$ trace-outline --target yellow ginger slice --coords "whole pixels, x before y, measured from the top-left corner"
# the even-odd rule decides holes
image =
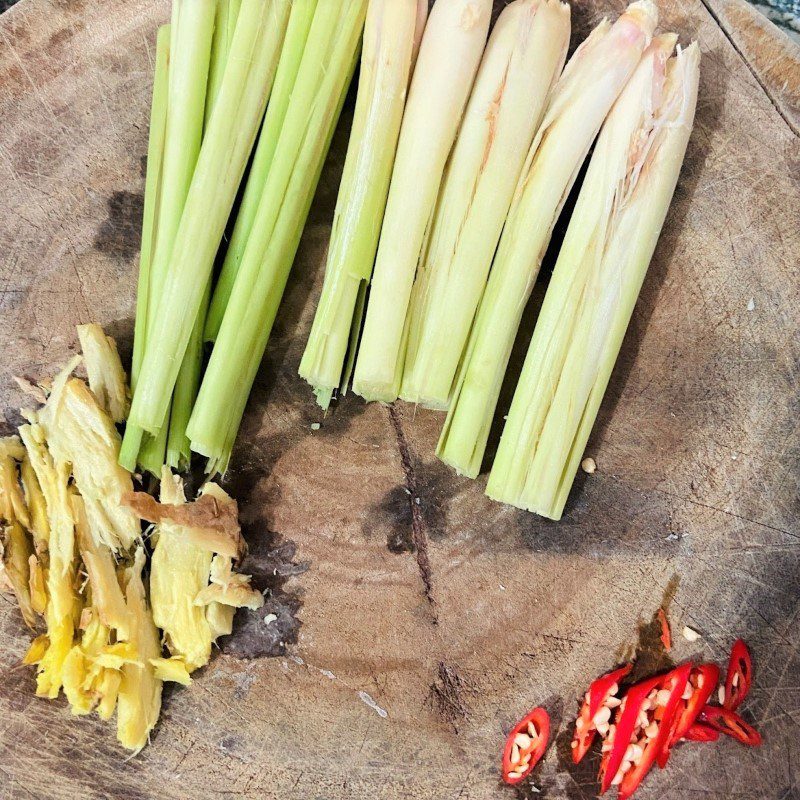
[[[29,559],[32,555],[32,541],[22,526],[16,521],[2,527],[2,540],[0,544],[0,551],[2,555],[2,577],[13,592],[17,600],[25,624],[32,629],[36,626],[37,614],[32,601],[30,587],[30,570]]]
[[[31,643],[28,650],[23,658],[22,663],[26,665],[32,665],[39,664],[46,653],[49,646],[49,638],[46,634],[41,634],[34,639]]]
[[[37,681],[37,694],[51,698],[57,697],[62,684],[62,671],[65,660],[73,644],[75,618],[80,614],[80,603],[73,586],[75,576],[74,553],[74,527],[68,487],[69,471],[66,465],[56,466],[45,444],[44,431],[38,423],[20,426],[20,434],[45,501],[49,532],[48,545],[49,566],[47,571],[46,588],[49,600],[45,613],[49,642],[49,646],[39,662]]]
[[[265,601],[262,594],[250,585],[250,576],[233,572],[230,558],[216,554],[212,562],[210,573],[211,583],[198,593],[194,601],[195,605],[205,605],[212,602],[234,607],[244,607],[255,610],[261,607]]]
[[[90,530],[83,498],[75,494],[71,497],[78,548],[86,570],[91,588],[92,604],[96,609],[103,624],[116,630],[117,638],[129,639],[129,614],[125,600],[117,578],[116,565],[111,550],[104,544],[95,540]]]
[[[125,571],[126,587],[126,600],[131,618],[130,641],[139,656],[139,663],[127,663],[122,668],[122,677],[117,700],[117,735],[121,745],[138,753],[147,743],[150,732],[158,721],[161,703],[162,682],[156,675],[150,659],[161,658],[161,647],[159,635],[147,604],[146,591],[141,572],[146,560],[144,548],[139,546],[136,551],[133,565]]]
[[[151,659],[151,664],[155,671],[156,677],[163,681],[175,682],[184,685],[189,685],[192,681],[189,668],[181,656],[173,656],[169,658],[161,658]]]
[[[77,330],[86,368],[90,388],[99,404],[116,424],[126,420],[130,405],[126,382],[126,375],[121,362],[114,339],[106,336],[101,327],[96,324],[77,325]]]
[[[31,554],[28,561],[29,567],[29,591],[33,610],[40,615],[44,615],[47,604],[47,596],[45,571],[41,562],[36,555]]]
[[[189,672],[208,663],[213,637],[204,609],[194,605],[194,598],[207,585],[213,552],[194,544],[186,534],[184,528],[169,518],[165,513],[155,530],[157,539],[151,562],[150,596],[155,624],[164,631],[164,637],[170,653],[181,658]],[[177,507],[186,503],[182,481],[166,467],[162,471],[161,494],[162,508]]]
[[[0,438],[0,519],[8,523],[16,521],[22,524],[26,528],[30,528],[31,524],[28,511],[18,477],[16,462],[20,462],[24,459],[25,450],[17,436]]]
[[[29,513],[30,521],[29,529],[33,538],[34,546],[38,559],[42,560],[47,551],[49,536],[49,526],[45,498],[35,472],[29,458],[26,453],[20,466],[20,475],[24,493],[25,503]]]
[[[56,378],[46,406],[39,412],[38,418],[45,432],[47,443],[57,465],[70,465],[75,484],[85,503],[90,530],[96,541],[104,543],[115,553],[130,550],[140,534],[140,525],[135,515],[120,502],[122,496],[132,491],[132,481],[130,473],[118,464],[120,437],[111,419],[82,380],[68,377],[77,364],[74,359]]]

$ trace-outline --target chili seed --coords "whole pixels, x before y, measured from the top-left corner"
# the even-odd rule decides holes
[[[620,705],[622,701],[618,698],[614,697],[610,697],[605,701],[605,705],[609,708],[614,708]]]
[[[517,764],[520,759],[520,755],[519,748],[515,743],[512,747],[511,755],[510,759],[513,764]]]
[[[603,706],[598,710],[593,719],[595,725],[600,723],[604,723],[609,721],[611,716],[611,710],[608,706]]]
[[[586,727],[586,722],[583,717],[578,717],[576,720],[576,729],[579,731]]]
[[[718,689],[718,698],[720,705],[724,704],[725,696],[725,690],[724,688],[721,684]]]
[[[682,694],[682,698],[680,699],[687,700],[692,697],[693,691],[691,684],[687,683]]]
[[[514,743],[522,750],[527,748],[531,745],[531,741],[530,737],[523,733],[519,733],[515,736]]]
[[[682,634],[685,639],[690,642],[695,642],[699,637],[700,639],[700,634],[695,630],[685,625],[682,630]]]
[[[578,744],[578,742],[573,740],[571,743],[571,748],[573,749],[577,748]]]
[[[700,688],[703,686],[705,678],[702,674],[698,674],[697,677],[697,687]],[[734,685],[736,685],[736,679],[739,676],[735,676],[734,679]]]
[[[596,470],[597,466],[593,458],[589,457],[583,459],[581,463],[581,467],[585,473],[589,474],[593,474]]]
[[[670,697],[670,691],[665,689],[661,689],[657,694],[656,699],[656,706],[666,706],[669,701]]]
[[[624,776],[624,772],[620,769],[615,776],[611,783],[612,786],[617,786],[623,782]]]
[[[532,722],[529,721],[527,727],[528,733],[531,738],[535,740],[538,736],[538,732],[537,732],[535,727]]]
[[[656,722],[651,722],[645,729],[645,734],[648,739],[651,739],[656,737],[658,733],[658,726]]]
[[[739,682],[739,673],[735,672],[733,675],[732,681],[732,685],[733,687],[737,687]]]
[[[605,736],[609,729],[609,724],[606,722],[597,724],[596,728],[598,732],[601,736]]]

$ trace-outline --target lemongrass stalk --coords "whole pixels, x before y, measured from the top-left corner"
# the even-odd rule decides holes
[[[201,387],[188,430],[193,450],[209,457],[212,464],[225,453],[240,421],[241,411],[230,400],[232,389],[240,381],[250,389],[259,360],[262,356],[287,279],[336,120],[353,70],[366,14],[366,0],[328,0],[317,7],[293,95],[250,238]]]
[[[205,135],[176,240],[172,259],[157,311],[151,345],[147,348],[130,415],[132,422],[151,432],[157,432],[165,423],[171,395],[213,267],[213,262],[269,95],[290,7],[288,0],[243,0],[228,62],[216,106]]]
[[[156,60],[151,109],[140,255],[132,361],[130,379],[131,391],[135,390],[146,346],[150,290],[150,277],[155,248],[158,218],[160,211],[161,185],[169,90],[169,64],[171,25],[160,26],[157,36]],[[130,471],[135,471],[143,436],[142,429],[128,424],[120,453],[120,464]]]
[[[658,239],[675,188],[694,119],[699,73],[699,50],[696,43],[667,61],[676,37],[667,34],[655,40],[603,127],[540,314],[486,490],[490,497],[558,520],[561,516]]]
[[[457,375],[450,406],[436,454],[461,473],[474,478],[479,473],[499,393],[521,317],[536,278],[552,229],[589,149],[607,113],[635,69],[657,23],[657,11],[651,0],[632,3],[612,27],[604,20],[572,56],[556,86],[544,118],[528,154]]]
[[[216,0],[216,11],[206,94],[205,113],[205,125],[208,125],[215,101],[218,95],[231,46],[238,16],[241,0]]]
[[[222,268],[214,290],[205,325],[204,339],[208,342],[216,339],[250,234],[284,121],[318,0],[294,0],[269,102],[229,244],[227,248]]]
[[[401,394],[401,398],[433,408],[446,409],[455,375],[520,173],[545,107],[546,100],[563,68],[570,37],[570,8],[557,0],[516,0],[504,8],[492,31],[447,169],[428,248],[414,283],[408,323],[409,330]]]
[[[157,307],[166,276],[177,232],[202,140],[207,80],[216,4],[213,0],[174,0],[172,14],[166,128],[160,179],[158,219],[155,228],[155,247],[149,271],[147,306],[147,341],[151,342]],[[138,461],[148,470],[158,475],[165,458],[166,430],[154,437],[145,437],[134,421],[126,429],[126,442],[120,454],[129,466],[132,462],[132,452],[138,441]]]
[[[354,373],[353,390],[368,400],[392,401],[397,398],[403,359],[402,340],[412,284],[433,214],[447,158],[453,144],[486,41],[492,6],[491,0],[440,0],[434,5],[425,28],[404,114],[372,281],[364,328]]]
[[[356,108],[333,223],[323,288],[299,372],[314,388],[320,403],[326,408],[332,392],[339,388],[352,329],[360,328],[361,318],[355,313],[361,286],[370,280],[386,202],[408,84],[417,20],[418,0],[370,0],[366,21]]]

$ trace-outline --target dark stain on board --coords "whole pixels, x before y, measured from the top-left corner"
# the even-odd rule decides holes
[[[235,617],[233,633],[222,640],[221,648],[224,653],[246,659],[284,655],[288,645],[296,643],[301,625],[299,614],[302,604],[300,588],[286,586],[290,579],[303,573],[310,567],[309,561],[296,561],[296,544],[271,531],[254,531],[251,526],[244,526],[252,529],[244,532],[250,550],[240,565],[240,572],[252,576],[252,585],[264,594],[265,602],[263,607],[255,611],[240,609]]]
[[[102,223],[93,243],[97,250],[126,264],[138,256],[141,237],[141,224],[143,209],[143,193],[121,190],[114,192],[107,202],[107,217]]]

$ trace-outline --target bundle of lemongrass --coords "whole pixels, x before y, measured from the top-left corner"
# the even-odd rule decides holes
[[[487,490],[492,497],[551,516],[560,516],[670,202],[693,120],[699,56],[696,45],[666,62],[675,36],[653,38],[658,12],[651,0],[634,1],[615,23],[600,22],[562,70],[569,36],[569,8],[556,0],[515,0],[504,9],[483,52],[490,3],[479,0],[437,0],[427,23],[398,135],[385,106],[386,146],[379,158],[369,133],[380,92],[393,100],[392,113],[398,114],[407,71],[407,43],[381,84],[364,68],[321,299],[300,369],[325,408],[334,393],[346,391],[354,363],[353,390],[368,400],[406,400],[448,412],[437,450],[440,458],[471,478],[479,473],[509,357],[552,230],[597,134],[606,121],[538,323]],[[651,77],[649,94],[641,92],[642,77],[656,62],[665,67]],[[405,11],[405,38],[411,30],[411,3]]]
[[[0,438],[0,589],[9,588],[16,596],[24,622],[33,630],[45,628],[32,642],[23,663],[37,666],[36,694],[53,700],[63,691],[74,715],[96,714],[105,721],[117,714],[117,736],[122,746],[138,752],[146,743],[159,717],[163,680],[190,683],[190,672],[208,662],[213,641],[231,632],[236,607],[260,608],[264,597],[250,586],[248,577],[233,571],[233,562],[243,554],[235,502],[213,483],[206,484],[198,501],[185,504],[180,480],[165,467],[161,493],[166,506],[133,491],[132,475],[118,464],[121,440],[114,424],[124,422],[128,409],[126,378],[114,343],[94,324],[78,328],[89,385],[72,374],[83,359],[75,357],[50,384],[28,388],[42,407],[22,412],[28,421],[19,428],[19,436]],[[155,550],[148,571],[140,517],[156,524],[149,538]],[[163,653],[161,628],[168,652]]]

